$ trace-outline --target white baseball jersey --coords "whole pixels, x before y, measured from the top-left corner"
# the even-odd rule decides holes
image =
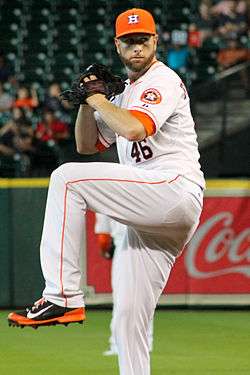
[[[175,171],[177,174],[182,175],[204,188],[205,184],[203,174],[200,168],[197,138],[194,128],[194,123],[190,109],[190,101],[184,85],[180,78],[176,73],[161,62],[157,61],[151,67],[144,75],[133,83],[127,82],[125,91],[120,95],[116,97],[113,103],[118,106],[126,109],[139,111],[148,115],[153,121],[155,125],[155,130],[154,134],[139,142],[133,142],[129,141],[123,137],[117,135],[103,122],[98,113],[94,113],[97,121],[99,141],[107,148],[116,141],[120,163],[128,165],[134,165],[140,168],[160,170]]]

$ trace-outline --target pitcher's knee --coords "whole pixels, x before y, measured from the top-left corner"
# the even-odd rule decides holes
[[[72,172],[72,171],[74,167],[74,163],[66,163],[61,165],[52,172],[51,176],[51,180],[57,179],[60,178],[67,179]]]

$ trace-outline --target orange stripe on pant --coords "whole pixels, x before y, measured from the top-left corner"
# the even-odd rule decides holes
[[[175,178],[169,181],[165,180],[158,181],[152,182],[144,181],[132,180],[120,179],[96,178],[92,178],[80,179],[66,182],[65,186],[64,201],[63,225],[62,230],[61,242],[60,271],[60,277],[61,291],[62,295],[65,300],[65,307],[67,307],[67,298],[64,293],[63,280],[63,265],[64,243],[65,230],[66,220],[67,198],[68,189],[68,185],[77,183],[81,182],[98,181],[103,181],[122,182],[126,182],[142,184],[157,185],[165,183],[169,184],[177,180],[180,175],[177,175]]]

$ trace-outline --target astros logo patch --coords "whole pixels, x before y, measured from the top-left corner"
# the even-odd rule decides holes
[[[140,100],[146,103],[151,104],[159,104],[161,102],[162,98],[160,93],[157,89],[151,88],[146,90],[141,94]]]
[[[129,15],[128,18],[128,24],[134,24],[139,22],[139,16],[135,14],[133,15]]]

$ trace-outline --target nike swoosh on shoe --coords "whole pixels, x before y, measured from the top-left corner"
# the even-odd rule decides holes
[[[32,313],[30,310],[27,314],[27,318],[29,319],[33,319],[42,314],[46,311],[53,307],[53,304],[50,305],[41,310],[36,313]]]

